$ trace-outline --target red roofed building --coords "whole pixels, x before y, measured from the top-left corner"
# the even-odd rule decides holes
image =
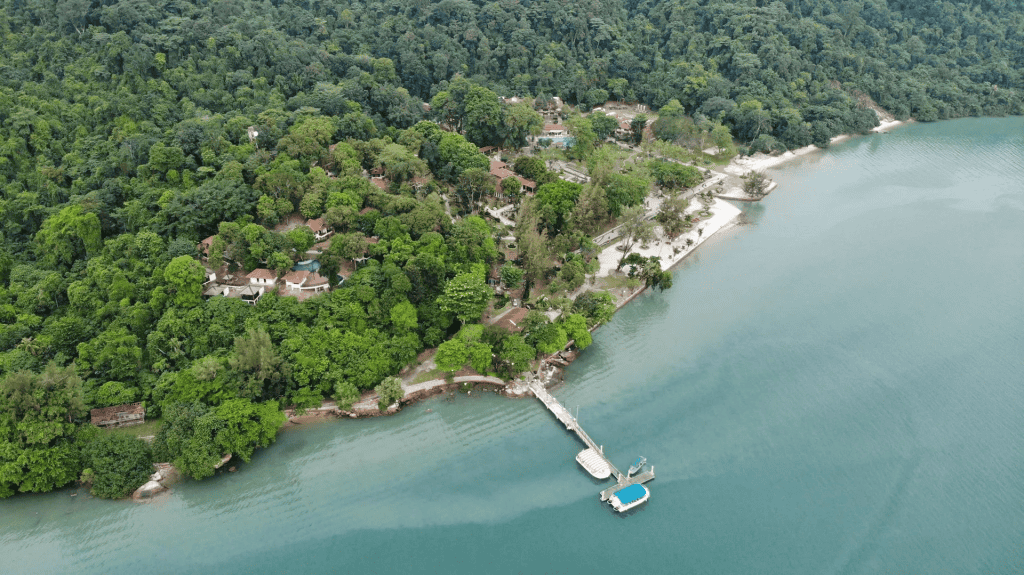
[[[90,410],[91,423],[98,427],[121,427],[145,423],[145,409],[140,402],[104,408],[94,409]]]
[[[492,160],[490,163],[490,174],[500,179],[504,179],[515,175],[512,171],[508,169],[508,166],[505,162]]]
[[[389,191],[389,186],[387,181],[382,178],[375,177],[370,180],[373,185],[384,191]]]
[[[248,278],[251,285],[268,286],[274,286],[277,278],[276,273],[271,270],[263,268],[257,268],[245,276]]]
[[[313,219],[307,220],[306,225],[313,231],[316,241],[322,241],[329,237],[334,232],[326,226],[323,218]]]
[[[567,135],[567,130],[565,126],[558,124],[545,124],[541,135],[545,137],[554,137],[563,136]]]
[[[300,270],[302,271],[291,271],[282,278],[286,289],[290,292],[281,295],[297,297],[301,301],[314,294],[328,291],[330,286],[328,280],[314,271]]]
[[[618,126],[615,132],[616,137],[623,139],[628,139],[632,132],[629,122],[621,121]]]
[[[524,191],[531,193],[536,190],[536,182],[529,180],[518,175],[511,171],[506,163],[501,161],[490,161],[490,174],[498,179],[499,183],[507,178],[512,177],[516,178],[520,183]]]
[[[212,245],[212,242],[216,235],[213,235],[203,240],[197,245],[197,249],[200,254],[200,259],[203,261],[207,261],[209,256],[209,250]]]
[[[302,287],[303,290],[310,290],[317,292],[326,291],[329,286],[329,282],[327,278],[322,276],[316,272],[311,272],[304,283]]]
[[[283,276],[282,280],[285,282],[285,287],[291,289],[300,289],[307,279],[311,272],[307,270],[293,270]]]

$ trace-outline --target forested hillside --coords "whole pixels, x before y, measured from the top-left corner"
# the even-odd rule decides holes
[[[586,331],[583,324],[607,319],[606,301],[580,300],[571,319],[557,325],[535,320],[527,338],[470,327],[486,305],[486,278],[501,262],[493,226],[473,213],[490,185],[482,145],[521,146],[543,123],[529,104],[508,104],[498,96],[558,97],[582,111],[613,98],[696,118],[756,150],[823,144],[838,133],[867,131],[878,122],[867,98],[899,117],[933,120],[958,116],[1021,114],[1024,60],[1024,6],[1020,1],[912,2],[799,0],[768,2],[481,1],[337,2],[5,0],[0,25],[0,496],[61,487],[126,450],[145,461],[148,450],[101,438],[85,424],[87,409],[142,400],[151,416],[166,416],[153,457],[176,460],[192,476],[206,476],[224,451],[244,457],[271,440],[280,404],[315,405],[327,396],[348,403],[415,360],[417,353],[448,340],[449,363],[504,373]],[[505,284],[552,278],[578,288],[586,271],[590,233],[642,202],[651,179],[689,181],[697,172],[662,178],[657,165],[628,175],[604,171],[586,188],[562,180],[524,157],[515,169],[541,186],[522,214],[519,265],[501,268]],[[200,298],[205,274],[196,244],[209,237],[208,265],[243,272],[264,266],[281,276],[315,244],[312,229],[274,230],[289,217],[320,220],[335,233],[318,258],[333,285],[345,269],[344,285],[310,300],[267,296],[254,307],[236,298]],[[600,163],[598,125],[576,115],[566,121],[575,137],[574,159]],[[99,474],[105,496],[122,496],[126,482]],[[383,174],[383,185],[372,185],[370,172]]]

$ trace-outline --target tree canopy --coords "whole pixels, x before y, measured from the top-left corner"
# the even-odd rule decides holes
[[[829,142],[837,134],[869,131],[883,114],[926,121],[963,116],[1024,114],[1024,44],[1019,3],[814,0],[699,2],[652,1],[368,3],[155,3],[115,0],[91,3],[14,2],[0,16],[0,457],[0,495],[54,489],[80,477],[87,464],[97,494],[118,495],[137,475],[106,475],[114,453],[134,463],[146,458],[135,444],[100,441],[87,424],[87,409],[138,401],[164,422],[151,457],[173,459],[195,478],[208,476],[226,451],[245,459],[268,441],[282,405],[311,406],[330,396],[345,406],[454,334],[453,322],[476,323],[492,298],[487,274],[500,275],[506,286],[532,290],[545,282],[579,289],[596,252],[588,237],[618,218],[630,248],[651,235],[643,204],[652,182],[669,191],[695,186],[704,176],[696,167],[660,160],[623,167],[604,141],[617,127],[610,115],[585,113],[610,99],[649,107],[629,129],[647,147],[682,143],[693,149],[768,151]],[[536,198],[522,198],[514,232],[517,248],[499,252],[496,242],[508,230],[473,214],[496,187],[483,146],[518,148],[538,135],[546,121],[565,121],[574,145],[543,153],[588,163],[592,179],[585,186],[565,181],[539,157],[509,158],[517,174],[538,184]],[[587,340],[572,314],[561,323],[538,323],[523,336],[462,330],[446,347],[450,365],[504,373],[522,371],[536,353]],[[209,274],[239,278],[260,267],[279,277],[315,257],[332,291],[303,301],[267,290],[254,307],[237,298],[203,297]],[[590,326],[609,320],[609,301],[588,291],[570,305]],[[651,286],[671,285],[657,262],[636,257],[629,270]],[[658,216],[663,223],[678,220],[678,204]],[[514,180],[506,179],[500,189],[516,196]],[[760,194],[757,174],[747,182]],[[318,233],[302,225],[318,219]],[[555,110],[556,96],[571,107]]]

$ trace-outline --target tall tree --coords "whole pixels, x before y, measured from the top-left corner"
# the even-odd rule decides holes
[[[438,299],[438,305],[441,310],[454,314],[463,324],[479,320],[494,293],[477,273],[462,273],[447,282],[443,293]]]
[[[627,257],[636,245],[648,242],[653,239],[654,229],[653,223],[647,220],[646,209],[642,206],[636,206],[625,209],[620,220],[620,231],[622,255],[615,269],[621,269]]]
[[[78,478],[80,467],[79,449],[74,443],[75,421],[85,415],[82,384],[73,367],[61,368],[50,362],[41,374],[22,371],[7,374],[0,382],[0,497],[7,497],[16,492],[43,492],[62,486]]]
[[[192,257],[183,255],[172,260],[167,266],[164,272],[164,276],[168,284],[170,292],[173,296],[175,305],[182,308],[191,308],[197,306],[201,302],[202,288],[205,278],[204,268]]]

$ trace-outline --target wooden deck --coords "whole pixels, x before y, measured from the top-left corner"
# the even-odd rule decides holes
[[[565,425],[567,430],[573,431],[583,442],[606,462],[616,480],[616,485],[601,492],[601,501],[607,501],[613,493],[631,484],[645,483],[655,478],[653,465],[650,470],[631,477],[620,471],[603,453],[603,446],[599,446],[580,426],[575,417],[537,381],[529,383],[529,388],[533,393],[555,416],[561,423]]]

